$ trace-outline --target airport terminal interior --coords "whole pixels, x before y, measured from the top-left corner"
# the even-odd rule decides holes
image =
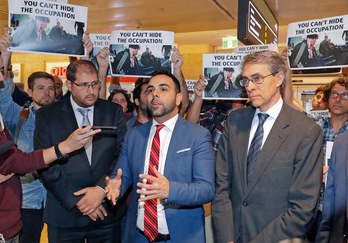
[[[348,0],[232,0],[68,0],[68,4],[79,5],[88,7],[87,33],[108,33],[119,30],[126,30],[169,31],[174,32],[174,45],[178,48],[184,59],[182,70],[186,80],[197,80],[202,73],[203,54],[214,53],[233,53],[235,48],[247,45],[266,44],[276,44],[280,53],[288,46],[288,25],[295,22],[341,16],[348,14]],[[60,55],[14,52],[12,56],[12,69],[14,73],[14,80],[18,86],[27,91],[28,86],[26,81],[31,73],[38,70],[42,70],[61,77],[65,83],[66,68],[69,64],[69,57],[65,55]],[[348,67],[331,69],[327,68],[311,70],[294,70],[292,76],[292,86],[295,97],[305,110],[311,110],[311,101],[315,90],[321,85],[326,84],[339,75],[348,75]],[[9,19],[8,2],[13,0],[0,0],[0,30],[9,26]],[[130,92],[134,87],[135,78],[119,78],[120,86]],[[259,30],[254,30],[254,35],[247,34],[247,21],[253,22]],[[207,220],[207,242],[212,243],[211,228],[211,222]],[[242,2],[250,2],[255,9],[250,13],[249,7],[242,9],[238,4]],[[344,47],[336,46],[340,51],[348,55],[348,45]],[[47,242],[47,231],[44,230],[40,242]],[[210,218],[210,207],[209,204],[206,208],[206,216]],[[108,78],[108,85],[114,81]],[[319,49],[319,41],[315,46]],[[242,34],[243,30],[245,36],[241,39]],[[244,21],[244,27],[240,21]],[[346,32],[346,44],[348,38]],[[255,34],[259,37],[255,39]]]

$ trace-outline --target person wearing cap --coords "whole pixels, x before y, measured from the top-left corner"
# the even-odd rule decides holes
[[[206,92],[206,96],[209,97],[214,97],[219,98],[235,96],[236,94],[232,91],[237,89],[238,93],[241,93],[241,89],[240,89],[233,84],[232,79],[233,74],[235,70],[231,67],[224,67],[222,71],[217,74],[216,74],[209,79],[205,90]]]
[[[289,60],[290,61],[290,65],[292,68],[296,68],[307,67],[315,65],[316,59],[315,59],[318,55],[317,50],[316,52],[315,45],[319,35],[315,34],[311,34],[306,36],[308,37],[301,42],[296,45],[293,50]]]
[[[117,54],[114,61],[112,66],[114,75],[115,74],[135,75],[139,73],[140,68],[139,63],[137,57],[138,52],[141,46],[137,45],[129,45],[129,47],[118,53]]]

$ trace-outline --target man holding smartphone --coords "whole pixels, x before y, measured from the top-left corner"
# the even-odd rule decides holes
[[[67,69],[67,85],[70,95],[65,95],[63,99],[41,110],[37,113],[34,143],[36,149],[48,147],[54,145],[73,130],[87,125],[116,127],[117,131],[110,134],[101,133],[82,149],[67,158],[62,158],[61,162],[45,170],[40,173],[43,182],[48,191],[46,221],[48,228],[48,236],[49,242],[120,242],[120,229],[119,220],[122,215],[119,208],[113,209],[107,203],[103,203],[105,193],[103,189],[105,185],[104,179],[117,160],[126,130],[126,126],[120,105],[107,102],[98,98],[100,87],[96,69],[92,62],[84,60],[79,60],[70,64]]]

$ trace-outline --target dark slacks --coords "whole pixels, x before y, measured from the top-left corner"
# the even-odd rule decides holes
[[[90,226],[75,228],[60,228],[48,225],[48,237],[49,243],[86,243],[84,242],[91,243],[121,243],[121,238],[120,223],[119,222],[115,223],[106,225]]]
[[[42,233],[43,225],[43,210],[45,209],[41,208],[43,209],[21,209],[23,226],[20,235],[19,239],[19,243],[40,243],[41,231]]]

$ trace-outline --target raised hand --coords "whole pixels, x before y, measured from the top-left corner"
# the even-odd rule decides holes
[[[85,32],[83,38],[84,47],[86,50],[86,56],[89,57],[90,57],[91,53],[93,49],[93,44],[89,36],[89,33],[87,32]]]
[[[107,69],[109,64],[109,48],[107,47],[105,47],[101,49],[100,50],[97,55],[97,57],[96,55],[97,61],[99,68],[103,68]]]

